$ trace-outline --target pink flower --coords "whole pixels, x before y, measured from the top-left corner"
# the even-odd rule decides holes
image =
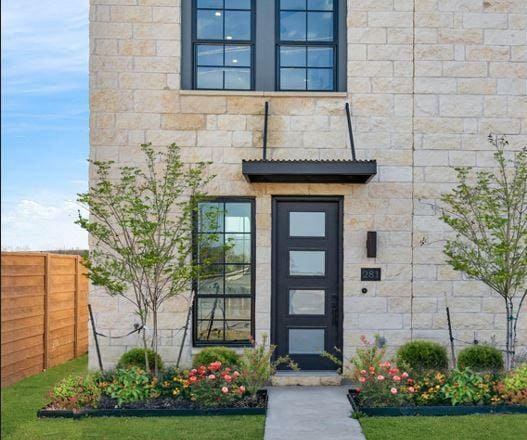
[[[189,377],[189,382],[192,383],[196,382],[197,381],[197,377],[195,376],[191,376],[193,377]]]
[[[366,378],[362,377],[360,377],[359,380],[362,384],[363,383],[366,381]]]
[[[222,387],[221,391],[225,394],[229,392],[229,389],[226,387]]]
[[[239,388],[240,392],[243,394],[245,391],[246,389],[242,384]]]
[[[216,362],[211,363],[208,368],[212,371],[216,371],[219,370],[222,364],[220,361],[216,361]]]
[[[234,371],[233,373],[233,377],[234,377],[236,378],[240,376],[240,373],[238,371]]]
[[[194,369],[191,370],[192,375],[193,374],[196,374],[198,370],[194,368]]]
[[[227,373],[224,377],[224,379],[228,382],[230,382],[232,379],[233,378],[229,375]]]
[[[213,374],[210,374],[208,377],[209,380],[215,380],[216,378],[217,377]]]
[[[355,388],[355,391],[358,393],[362,392],[361,391],[361,389],[362,388],[359,387]]]
[[[396,375],[394,375],[393,378],[393,380],[397,382],[401,380],[401,377]]]
[[[364,370],[364,369],[359,372],[363,375],[365,375],[367,373],[366,370]]]
[[[407,378],[409,376],[407,372],[403,372],[401,376],[403,378]]]
[[[382,381],[386,378],[382,375],[378,375],[377,378],[379,381]]]
[[[394,387],[392,387],[390,391],[392,395],[393,394],[394,395],[398,393],[398,390]]]
[[[410,386],[409,388],[408,386],[408,390],[410,393],[414,393],[415,391],[414,387]]]

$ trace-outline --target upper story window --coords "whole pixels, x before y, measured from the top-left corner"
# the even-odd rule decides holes
[[[211,89],[248,90],[252,89],[253,29],[253,0],[196,0],[195,19],[193,44],[194,64],[194,89]]]
[[[335,66],[337,43],[337,33],[335,27],[336,19],[334,0],[279,0],[280,7],[279,16],[279,33],[278,56],[279,73],[278,90],[329,91],[335,90]]]
[[[346,91],[346,0],[182,0],[182,89],[284,91]]]

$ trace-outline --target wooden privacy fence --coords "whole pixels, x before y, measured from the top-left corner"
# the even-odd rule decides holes
[[[84,354],[88,347],[88,315],[87,306],[88,280],[85,275],[86,271],[79,256],[39,253],[2,252],[1,257],[1,386],[9,385],[25,377],[60,364]]]

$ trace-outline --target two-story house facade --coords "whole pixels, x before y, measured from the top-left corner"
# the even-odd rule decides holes
[[[442,249],[449,230],[439,219],[438,198],[455,184],[455,166],[492,167],[493,150],[486,140],[489,133],[506,133],[512,151],[527,145],[527,2],[516,0],[90,0],[90,105],[91,159],[140,165],[139,144],[148,143],[161,148],[173,142],[179,144],[184,162],[208,161],[215,178],[206,189],[212,200],[202,209],[219,208],[222,213],[219,237],[235,245],[202,282],[198,282],[191,325],[183,353],[185,362],[201,347],[212,344],[240,346],[267,333],[280,352],[300,359],[302,368],[317,370],[333,368],[319,353],[337,346],[349,357],[360,343],[360,336],[382,335],[391,349],[415,337],[448,342],[446,307],[450,309],[454,332],[460,340],[504,340],[505,319],[501,300],[481,283],[467,279],[446,265]],[[121,335],[133,329],[134,314],[127,302],[92,287],[90,299],[99,331],[109,335]],[[176,300],[165,306],[160,317],[160,351],[166,363],[176,361],[187,310]],[[113,365],[122,353],[138,343],[136,335],[119,339],[101,338],[100,347],[105,365]],[[527,346],[527,320],[524,315],[519,323],[520,347]],[[96,350],[90,350],[90,366],[96,366]]]

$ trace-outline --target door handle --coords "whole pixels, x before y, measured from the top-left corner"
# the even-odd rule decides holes
[[[338,326],[338,306],[336,302],[333,302],[332,304],[332,308],[331,312],[332,316],[332,323],[334,326]]]

